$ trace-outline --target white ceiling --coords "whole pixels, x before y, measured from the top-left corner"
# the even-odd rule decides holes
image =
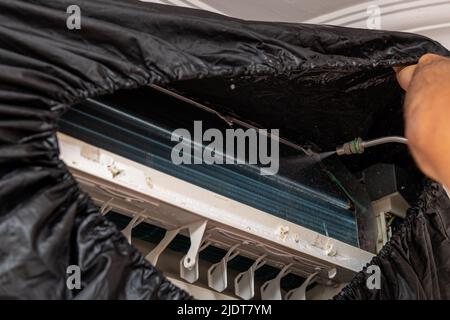
[[[234,17],[251,20],[294,22],[302,22],[339,25],[351,27],[366,28],[373,28],[373,24],[368,23],[370,13],[367,9],[372,5],[377,5],[380,9],[380,29],[414,32],[428,36],[440,42],[450,49],[450,0],[375,0],[371,1],[357,0],[139,0],[141,1],[188,7],[212,11]]]
[[[329,1],[319,0],[141,0],[145,2],[150,2],[188,7],[213,11],[238,18],[250,20],[273,21],[296,22],[301,22],[316,16],[356,4],[360,3],[362,0],[333,0]]]

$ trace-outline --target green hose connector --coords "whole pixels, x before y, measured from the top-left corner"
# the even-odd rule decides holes
[[[375,146],[387,143],[396,143],[407,144],[408,142],[407,138],[396,136],[390,136],[366,141],[364,141],[360,138],[357,138],[349,142],[345,143],[341,146],[337,147],[336,150],[337,155],[345,155],[360,154],[364,152],[366,148]]]
[[[364,148],[363,141],[361,138],[357,138],[353,140],[344,144],[336,149],[336,153],[339,155],[343,155],[360,154],[364,152]]]

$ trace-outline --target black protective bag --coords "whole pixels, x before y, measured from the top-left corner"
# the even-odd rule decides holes
[[[71,105],[91,97],[152,84],[168,84],[230,112],[266,127],[278,127],[290,138],[300,143],[311,141],[326,148],[345,138],[368,134],[378,115],[391,111],[400,114],[402,93],[395,81],[391,66],[413,64],[424,53],[448,54],[447,50],[429,39],[411,34],[298,24],[247,22],[204,12],[126,0],[1,0],[0,8],[0,297],[28,299],[186,299],[190,296],[172,285],[131,246],[116,228],[102,217],[87,195],[83,193],[59,157],[58,143],[55,135],[60,117]],[[448,202],[425,200],[422,212],[434,211],[440,214],[418,214],[407,221],[402,232],[374,262],[383,266],[382,271],[391,274],[384,277],[381,294],[367,294],[359,277],[339,296],[346,298],[449,298],[448,276],[441,275],[449,269],[448,225],[443,215]],[[66,287],[67,265],[80,265],[82,272],[82,290],[70,290]],[[81,30],[70,30],[66,27],[67,7],[77,4],[81,10]],[[236,84],[237,91],[229,92],[230,83]],[[431,190],[423,196],[428,200]],[[328,130],[324,135],[321,126]]]
[[[374,265],[379,267],[381,279],[380,289],[369,289],[366,283],[373,284],[372,280],[368,279],[372,273],[367,271],[367,267],[356,275],[350,284],[341,291],[335,298],[339,300],[362,299],[450,299],[450,240],[448,234],[450,230],[450,200],[444,189],[436,183],[429,183],[425,189],[416,206],[409,210],[408,216],[401,227],[369,265]]]

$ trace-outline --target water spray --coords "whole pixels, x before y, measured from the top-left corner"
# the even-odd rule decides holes
[[[383,144],[390,143],[397,143],[406,144],[409,142],[406,138],[398,136],[390,136],[366,141],[364,141],[360,138],[357,138],[349,142],[342,144],[344,145],[336,147],[336,155],[343,155],[362,154],[365,150],[367,148]]]

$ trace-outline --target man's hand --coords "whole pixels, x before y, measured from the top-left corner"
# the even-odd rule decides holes
[[[446,186],[450,187],[450,59],[432,54],[428,54],[421,57],[417,65],[410,66],[403,68],[396,68],[397,76],[400,85],[406,92],[404,116],[406,125],[405,132],[410,150],[418,165],[425,174]]]

